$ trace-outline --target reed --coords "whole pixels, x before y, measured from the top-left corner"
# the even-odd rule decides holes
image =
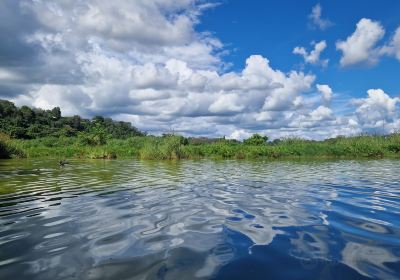
[[[190,143],[185,137],[172,135],[166,137],[146,136],[137,136],[124,139],[109,139],[101,145],[89,145],[84,143],[77,137],[48,137],[29,140],[13,139],[0,139],[0,151],[4,157],[23,157],[34,158],[41,157],[64,158],[95,158],[99,159],[130,158],[165,160],[194,159],[201,158],[240,159],[267,158],[291,158],[302,157],[325,158],[361,158],[400,157],[400,134],[392,134],[387,136],[371,135],[363,135],[355,137],[341,137],[320,141],[311,141],[302,139],[292,138],[255,145],[221,139],[221,140],[209,143]]]

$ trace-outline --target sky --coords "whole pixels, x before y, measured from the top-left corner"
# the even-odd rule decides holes
[[[243,140],[256,132],[272,138],[295,137],[322,139],[344,135],[350,136],[365,133],[392,133],[400,130],[400,0],[358,0],[282,1],[208,0],[62,0],[56,1],[34,0],[2,0],[0,4],[0,99],[12,100],[16,104],[48,109],[59,106],[64,115],[80,115],[86,117],[101,115],[129,122],[150,134],[175,133],[191,136],[224,137]]]

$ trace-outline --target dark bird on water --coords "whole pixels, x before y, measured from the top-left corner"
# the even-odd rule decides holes
[[[60,160],[59,162],[59,166],[62,167],[63,167],[67,164],[69,163],[65,160]]]

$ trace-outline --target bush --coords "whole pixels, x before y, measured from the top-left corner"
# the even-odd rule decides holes
[[[89,133],[86,132],[82,132],[78,133],[78,140],[81,144],[85,145],[94,146],[101,145],[105,145],[107,142],[107,138],[109,137],[104,127],[103,128],[100,124],[96,124]]]
[[[243,141],[244,144],[249,145],[265,145],[268,140],[268,138],[267,136],[263,136],[259,134],[253,134],[251,137]]]
[[[140,151],[140,158],[145,159],[181,159],[187,157],[183,148],[184,144],[187,143],[185,138],[181,136],[168,135],[161,138],[153,137],[146,137],[146,143]]]

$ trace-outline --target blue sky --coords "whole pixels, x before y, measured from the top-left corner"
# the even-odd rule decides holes
[[[292,54],[293,48],[298,45],[310,47],[310,42],[315,41],[326,40],[328,45],[322,56],[330,59],[329,67],[325,69],[320,67],[306,66],[305,70],[317,73],[319,82],[335,85],[336,90],[354,96],[364,96],[367,90],[371,88],[382,88],[388,92],[400,94],[400,62],[390,58],[384,58],[374,67],[353,67],[342,69],[339,64],[341,53],[336,50],[335,45],[336,41],[344,39],[353,32],[358,21],[362,18],[368,18],[379,21],[386,28],[386,33],[381,42],[388,41],[400,24],[400,2],[395,0],[384,1],[370,0],[366,1],[358,0],[351,1],[341,0],[319,2],[306,0],[302,1],[283,0],[279,1],[255,1],[225,0],[218,7],[209,11],[203,15],[199,30],[213,32],[220,40],[226,44],[231,53],[223,58],[232,64],[235,71],[242,69],[246,58],[253,54],[260,54],[270,59],[274,67],[288,71],[294,68],[300,69],[303,65],[301,57]],[[325,30],[321,30],[311,25],[308,16],[314,6],[319,3],[322,8],[322,16],[332,21],[333,25]]]
[[[0,2],[0,98],[11,100],[17,104],[50,109],[55,106],[60,106],[64,115],[79,114],[86,117],[101,115],[131,122],[142,130],[155,134],[174,132],[189,136],[225,137],[243,139],[254,133],[266,134],[272,138],[293,137],[321,139],[343,135],[356,135],[362,133],[392,133],[399,130],[400,78],[400,2],[395,0],[379,1],[328,1],[160,0],[113,1],[99,0],[73,0],[57,1],[5,0]]]

